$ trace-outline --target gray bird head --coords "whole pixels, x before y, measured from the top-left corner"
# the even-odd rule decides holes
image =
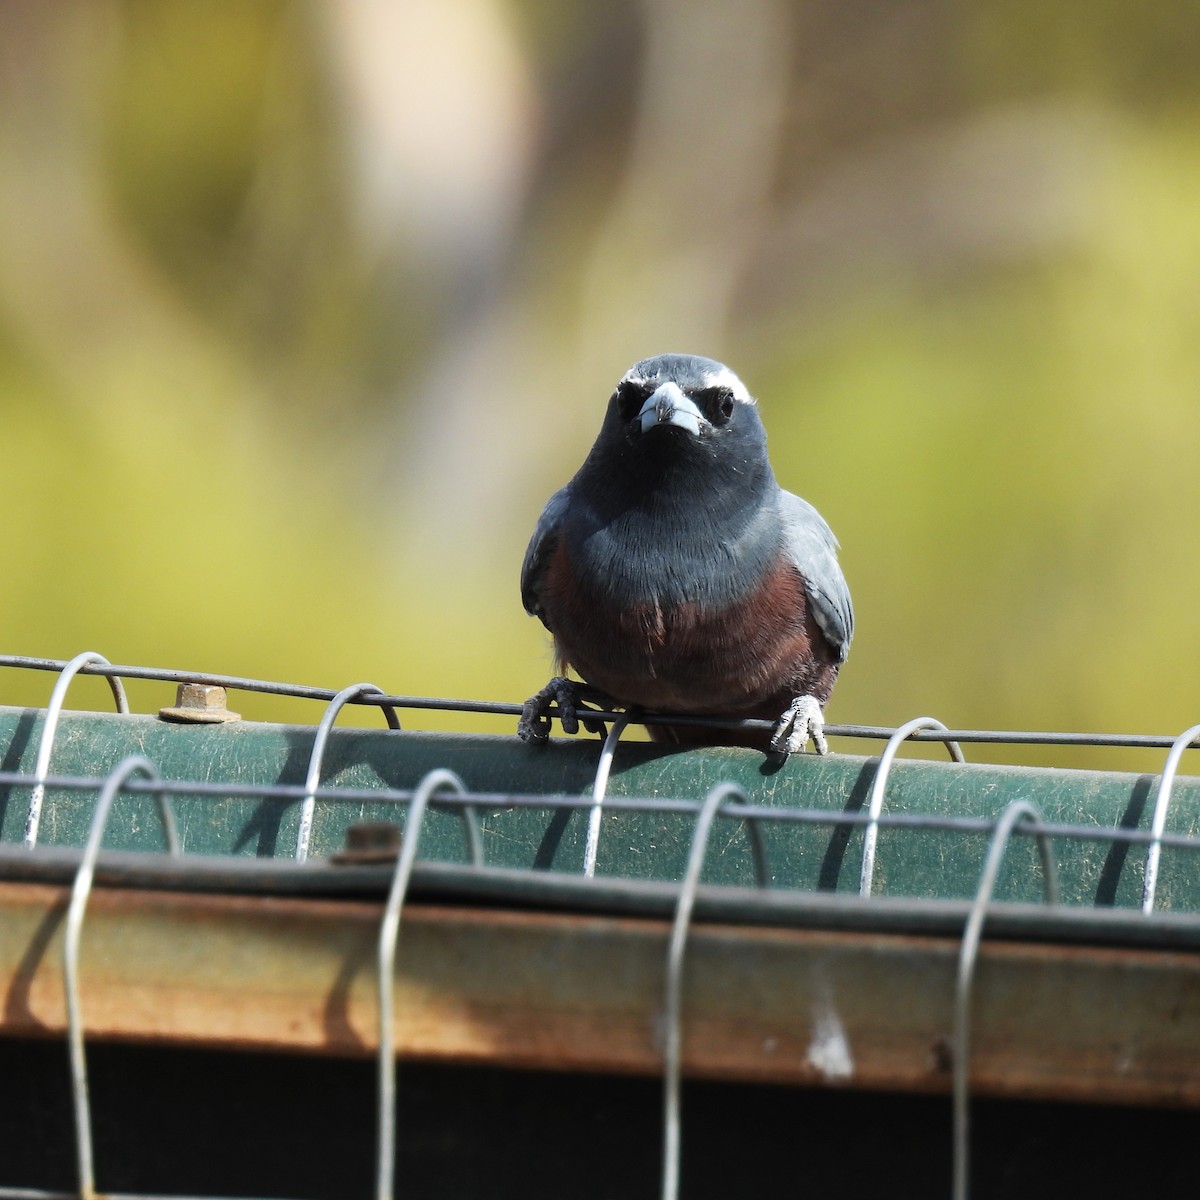
[[[714,360],[698,356],[666,354],[639,361],[624,374],[613,393],[596,447],[605,446],[611,454],[619,445],[627,456],[663,461],[693,458],[761,456],[765,436],[755,403],[740,379],[727,367]]]
[[[653,512],[655,521],[670,521],[681,525],[712,524],[718,511],[731,526],[745,520],[779,489],[767,457],[766,434],[755,403],[738,377],[724,365],[709,358],[667,353],[638,362],[624,374],[612,395],[598,437],[572,484],[600,524],[620,513]],[[659,526],[660,535],[670,541],[670,523]]]

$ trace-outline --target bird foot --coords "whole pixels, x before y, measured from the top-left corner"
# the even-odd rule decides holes
[[[803,695],[795,698],[776,724],[769,746],[771,753],[785,758],[792,753],[803,753],[810,739],[818,756],[828,754],[828,746],[825,738],[823,713],[819,703],[812,695]]]
[[[576,734],[581,723],[588,732],[604,737],[607,730],[603,722],[586,716],[585,702],[606,703],[608,698],[589,686],[563,677],[554,677],[537,693],[525,702],[518,725],[518,736],[527,744],[533,746],[545,744],[549,738],[552,722],[549,710],[554,706],[564,733]]]

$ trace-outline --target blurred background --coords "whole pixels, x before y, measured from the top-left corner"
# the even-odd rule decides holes
[[[670,349],[726,360],[760,399],[779,480],[818,505],[839,535],[858,614],[858,637],[827,714],[835,722],[894,724],[927,712],[954,726],[1176,733],[1200,718],[1197,517],[1200,512],[1200,9],[1190,0],[975,0],[615,0],[348,0],[342,4],[249,0],[0,1],[0,649],[61,658],[94,648],[113,660],[337,686],[367,678],[392,692],[520,701],[552,668],[546,633],[521,610],[516,577],[539,508],[583,459],[614,382],[635,359]],[[314,721],[320,707],[237,696],[247,716]],[[45,703],[51,676],[6,673],[4,703]],[[1163,757],[1105,752],[1093,761],[1155,770]],[[109,706],[99,680],[80,680],[72,701]],[[157,684],[142,709],[171,701]],[[511,721],[457,725],[511,731]]]

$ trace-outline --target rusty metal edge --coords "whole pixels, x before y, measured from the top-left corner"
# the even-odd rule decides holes
[[[382,908],[378,902],[98,889],[91,902],[82,948],[82,1005],[88,1038],[357,1057],[372,1053],[377,1039],[373,953]],[[812,929],[757,928],[699,923],[690,936],[683,1002],[683,1068],[687,1075],[719,1079],[943,1093],[950,1082],[949,1045],[958,941],[955,937]],[[586,1072],[660,1073],[664,957],[669,926],[663,919],[518,911],[424,904],[408,909],[397,968],[395,1038],[399,1055],[427,1060]],[[1197,952],[985,942],[979,963],[970,1086],[975,1094],[1163,1105],[1200,1105],[1200,1011],[1193,1001],[1200,976]],[[54,884],[0,883],[0,1037],[62,1037],[64,1020],[60,951],[67,890]]]
[[[393,868],[390,863],[347,865],[327,859],[298,864],[290,860],[189,855],[176,857],[161,854],[114,850],[100,852],[95,877],[99,887],[253,896],[378,900],[385,897]],[[445,863],[420,861],[414,868],[411,897],[415,902],[494,905],[523,910],[670,918],[679,892],[675,883]],[[857,894],[700,885],[695,907],[699,920],[734,924],[959,937],[969,914],[970,901],[895,897],[861,897]],[[1133,909],[998,902],[988,913],[988,935],[990,939],[1171,950],[1200,950],[1200,915],[1159,910],[1149,916]],[[14,846],[0,846],[0,886],[6,883],[70,884],[78,868],[82,852],[74,848],[40,847],[34,854]]]

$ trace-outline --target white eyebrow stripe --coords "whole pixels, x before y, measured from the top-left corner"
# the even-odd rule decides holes
[[[750,404],[755,404],[756,402],[738,376],[726,366],[722,366],[719,371],[707,374],[705,378],[706,385],[710,387],[728,387],[733,394],[735,399]]]
[[[727,366],[721,365],[720,370],[707,372],[703,375],[703,387],[729,387],[737,401],[752,405],[757,403],[738,376]],[[644,363],[638,363],[629,369],[618,381],[618,385],[633,382],[649,386],[653,383],[637,370]]]

